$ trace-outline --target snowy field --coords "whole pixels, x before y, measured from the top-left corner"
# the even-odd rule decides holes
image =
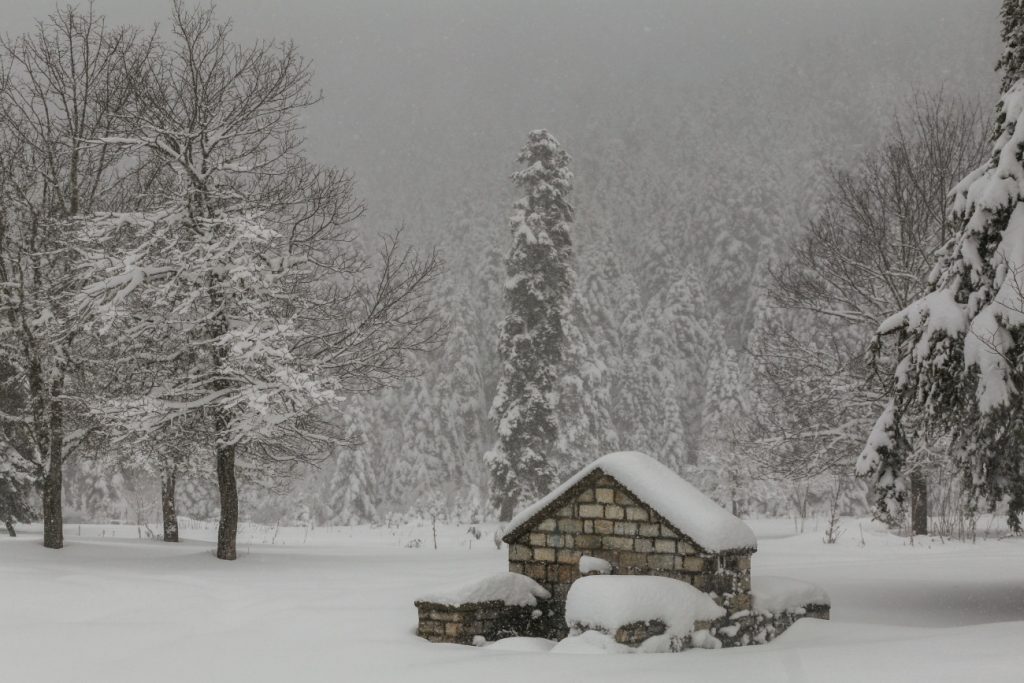
[[[517,640],[483,648],[429,644],[415,636],[416,614],[412,601],[420,594],[505,569],[505,550],[495,550],[488,524],[478,540],[464,526],[439,528],[436,551],[429,525],[392,528],[294,528],[242,527],[236,563],[217,561],[212,555],[213,526],[196,524],[182,530],[188,540],[176,546],[139,538],[136,526],[67,525],[65,551],[44,550],[38,527],[22,527],[19,539],[0,538],[0,681],[39,683],[50,681],[220,681],[438,681],[455,682],[628,681],[973,682],[1024,680],[1024,539],[994,537],[971,544],[918,538],[914,545],[865,522],[843,520],[847,531],[834,547],[821,543],[821,528],[797,536],[787,520],[752,521],[761,542],[754,560],[754,574],[787,576],[820,583],[833,597],[833,622],[802,620],[772,645],[660,655],[596,655],[549,653],[550,642]]]

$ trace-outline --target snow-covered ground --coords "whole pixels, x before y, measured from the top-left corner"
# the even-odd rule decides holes
[[[865,522],[843,520],[847,531],[836,546],[823,545],[820,530],[794,536],[792,523],[781,519],[751,522],[761,541],[753,572],[819,582],[832,597],[833,622],[802,620],[771,645],[659,655],[554,654],[546,642],[504,641],[502,646],[481,648],[430,644],[416,637],[415,596],[505,570],[506,553],[495,549],[490,524],[478,540],[463,526],[440,527],[435,551],[430,526],[299,529],[247,526],[240,531],[239,560],[231,564],[213,558],[210,524],[182,529],[187,541],[174,545],[139,538],[136,526],[67,526],[64,551],[44,550],[38,527],[23,527],[19,539],[0,538],[0,680],[39,683],[50,681],[219,681],[417,681],[530,681],[640,681],[965,682],[1022,680],[1024,658],[1024,538],[992,538],[969,544],[918,538],[914,545]]]

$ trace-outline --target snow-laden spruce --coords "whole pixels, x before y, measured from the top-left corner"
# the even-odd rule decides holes
[[[876,349],[889,336],[895,336],[899,360],[895,370],[892,398],[876,422],[857,464],[858,473],[869,477],[875,485],[880,513],[898,513],[907,498],[904,466],[908,443],[924,429],[953,434],[954,452],[968,489],[994,502],[1008,496],[1011,525],[1019,527],[1019,514],[1024,508],[1024,461],[1019,454],[1024,443],[1024,413],[1020,395],[1024,374],[1024,206],[1021,202],[1024,192],[1024,80],[1017,81],[1001,98],[992,158],[967,176],[954,189],[953,216],[960,224],[959,232],[948,242],[930,276],[932,291],[880,325]]]
[[[1001,39],[1004,47],[1004,51],[997,64],[997,69],[1003,71],[1002,86],[1001,90],[1005,92],[1009,90],[1017,80],[1024,76],[1024,0],[1003,0],[1000,16],[1002,23]]]
[[[513,182],[527,193],[516,204],[509,224],[513,244],[506,259],[505,298],[508,312],[500,328],[498,349],[502,360],[501,374],[490,414],[496,425],[497,445],[486,455],[493,481],[492,495],[502,520],[507,520],[520,501],[534,499],[553,484],[559,469],[552,457],[559,436],[556,417],[557,389],[566,341],[564,320],[573,285],[571,229],[574,211],[567,198],[572,186],[569,156],[546,130],[532,130],[517,159],[526,166],[512,175]]]

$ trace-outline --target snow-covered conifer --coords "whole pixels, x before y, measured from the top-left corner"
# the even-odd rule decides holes
[[[696,270],[689,269],[681,275],[677,274],[673,285],[653,299],[644,310],[627,317],[621,351],[623,361],[617,378],[613,412],[622,447],[644,450],[678,471],[696,458],[700,437],[708,364],[721,335],[709,317],[703,287]]]
[[[557,390],[556,420],[558,425],[557,460],[563,468],[570,471],[578,470],[599,455],[618,450],[618,438],[611,415],[610,372],[593,339],[587,336],[586,331],[592,327],[585,322],[585,305],[579,293],[573,293],[568,304],[564,324],[566,339]]]
[[[1001,36],[1004,50],[997,64],[997,70],[1002,71],[1002,79],[1001,92],[1006,93],[1024,74],[1024,0],[1003,0],[1000,14],[1002,23]]]
[[[328,486],[326,505],[328,509],[331,524],[345,525],[378,521],[378,510],[379,496],[377,480],[368,451],[365,447],[369,423],[365,408],[361,399],[350,403],[344,420],[355,433],[352,446],[338,449],[335,455],[334,467]]]
[[[749,419],[748,395],[746,389],[749,385],[738,356],[734,350],[726,348],[710,362],[704,409],[700,450],[697,458],[698,484],[705,492],[737,515],[747,514],[759,493],[755,489],[759,483],[756,464],[745,451],[746,435],[743,430]]]
[[[506,259],[505,295],[507,314],[499,329],[499,351],[502,361],[501,376],[490,414],[497,428],[497,444],[486,456],[492,475],[492,495],[502,520],[510,519],[517,505],[547,492],[561,467],[551,459],[557,439],[556,393],[565,344],[564,318],[573,283],[571,229],[574,211],[567,198],[573,184],[568,155],[545,129],[531,132],[517,159],[526,166],[512,175],[513,182],[526,193],[516,204],[510,223],[512,245]]]

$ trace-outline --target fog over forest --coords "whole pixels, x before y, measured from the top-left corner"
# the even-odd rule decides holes
[[[999,53],[998,0],[805,0],[525,1],[521,2],[332,0],[262,1],[220,0],[217,14],[232,18],[236,40],[292,39],[313,64],[323,102],[303,113],[309,157],[350,171],[368,208],[357,227],[367,242],[402,225],[407,242],[437,250],[447,267],[435,294],[452,327],[443,347],[417,360],[421,376],[385,393],[354,398],[340,420],[365,436],[360,448],[333,453],[282,496],[270,497],[255,487],[244,492],[246,514],[259,521],[374,522],[433,506],[456,519],[472,519],[492,513],[485,456],[495,441],[488,414],[498,378],[497,327],[504,314],[502,292],[509,217],[517,192],[509,179],[528,131],[547,128],[572,156],[574,224],[583,381],[596,404],[578,406],[587,436],[564,448],[563,474],[594,450],[626,448],[646,451],[698,481],[703,489],[739,513],[788,514],[811,489],[796,493],[748,472],[724,484],[721,445],[730,441],[724,426],[758,402],[757,365],[748,352],[775,318],[763,288],[771,268],[787,258],[792,241],[821,208],[828,169],[849,167],[883,140],[916,92],[978,100],[988,117],[999,87],[993,61]],[[66,481],[69,506],[83,518],[119,516],[128,506],[119,481],[85,458],[71,465]],[[95,9],[121,22],[148,26],[168,12],[167,3],[148,0],[96,0]],[[217,512],[204,472],[196,472],[179,490],[181,514],[206,519]],[[4,0],[4,31],[28,31],[42,7],[31,0]],[[836,461],[806,474],[850,473],[871,420],[859,436],[836,446]],[[843,338],[866,349],[871,330],[859,327]],[[863,490],[851,483],[851,506],[863,505]]]
[[[998,53],[998,1],[922,0],[725,0],[640,2],[527,0],[515,3],[458,1],[299,0],[291,4],[265,0],[225,0],[215,3],[221,15],[232,19],[238,40],[262,38],[292,39],[315,64],[317,86],[323,89],[324,101],[308,113],[310,152],[324,162],[353,169],[372,208],[372,220],[411,220],[427,196],[442,214],[445,203],[482,194],[472,181],[497,176],[494,185],[513,195],[505,180],[525,131],[541,126],[550,129],[581,162],[599,139],[622,137],[628,126],[673,129],[682,118],[710,139],[734,139],[749,127],[771,137],[794,112],[844,112],[805,138],[816,156],[872,142],[862,136],[879,127],[910,90],[939,87],[974,92],[982,82],[990,85],[979,94],[991,96],[997,84],[992,55]],[[158,0],[96,0],[95,8],[119,23],[167,25],[167,6]],[[29,29],[42,8],[35,0],[6,0],[4,9],[5,31],[14,34]],[[644,151],[665,149],[654,135],[630,141]]]

